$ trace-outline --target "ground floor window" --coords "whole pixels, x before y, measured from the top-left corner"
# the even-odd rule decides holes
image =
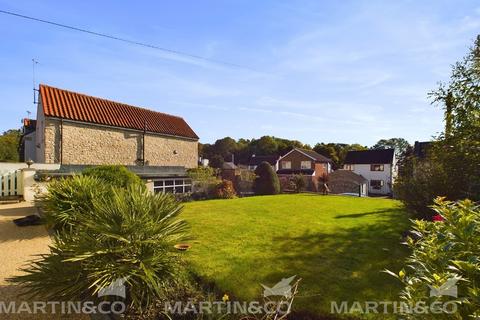
[[[154,192],[173,193],[177,194],[180,193],[186,193],[192,191],[192,183],[191,179],[175,178],[177,179],[162,179],[154,180]]]
[[[384,181],[382,180],[370,180],[370,185],[372,189],[380,190],[383,186],[384,185]]]

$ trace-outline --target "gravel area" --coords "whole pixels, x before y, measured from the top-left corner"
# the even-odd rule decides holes
[[[21,203],[0,205],[0,252],[1,256],[0,265],[0,303],[4,303],[7,307],[10,302],[15,301],[18,310],[18,305],[24,300],[16,296],[21,292],[21,288],[6,281],[7,278],[21,274],[20,267],[27,265],[30,260],[34,259],[36,255],[49,252],[50,239],[44,226],[38,226],[18,227],[12,222],[14,219],[33,214],[37,211],[30,203]],[[10,320],[19,319],[90,319],[86,316],[73,316],[53,314],[30,314],[22,312],[17,314],[6,314],[0,308],[0,319]]]

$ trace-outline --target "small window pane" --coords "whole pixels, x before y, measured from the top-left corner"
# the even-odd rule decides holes
[[[310,169],[311,167],[311,162],[309,161],[301,161],[301,169]]]
[[[173,186],[174,182],[173,180],[165,180],[165,185],[168,186]]]

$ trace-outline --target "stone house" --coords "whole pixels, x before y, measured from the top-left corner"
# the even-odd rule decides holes
[[[149,176],[155,183],[158,190],[165,191],[174,191],[177,184],[185,186],[185,169],[197,167],[198,161],[198,142],[199,138],[183,118],[159,112],[57,88],[41,84],[39,90],[35,137],[35,155],[34,162],[59,165],[71,168],[93,165],[115,164],[133,167],[148,167]],[[162,172],[178,172],[178,182],[169,176],[168,180],[162,178]]]

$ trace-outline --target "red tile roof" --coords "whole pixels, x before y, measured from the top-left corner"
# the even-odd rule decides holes
[[[40,97],[45,116],[90,123],[140,130],[150,132],[168,135],[198,139],[198,137],[183,118],[125,104],[57,88],[41,84],[40,87]]]

